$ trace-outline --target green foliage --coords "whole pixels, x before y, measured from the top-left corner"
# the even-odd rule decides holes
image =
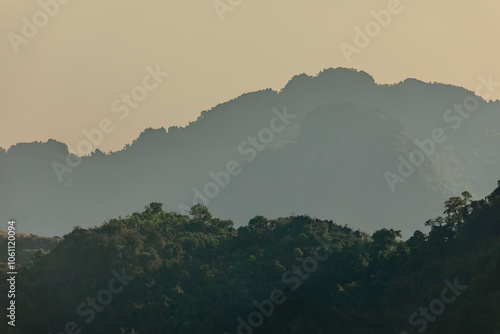
[[[16,329],[23,333],[61,332],[68,321],[76,320],[85,332],[100,333],[236,333],[238,316],[244,319],[257,308],[253,302],[269,299],[269,294],[276,289],[283,289],[286,302],[275,306],[274,312],[255,333],[397,333],[401,331],[415,332],[408,322],[408,316],[441,295],[445,279],[452,281],[456,277],[469,288],[428,327],[425,333],[493,333],[500,328],[500,288],[498,281],[500,270],[500,187],[485,200],[473,201],[468,195],[446,201],[446,216],[426,222],[431,229],[428,235],[418,230],[406,241],[402,241],[400,231],[385,228],[377,231],[371,236],[344,226],[306,216],[296,216],[271,220],[257,215],[247,225],[234,230],[232,222],[213,218],[206,207],[199,205],[192,208],[189,217],[163,211],[160,204],[154,203],[124,219],[112,219],[101,226],[89,229],[76,228],[49,252],[37,252],[33,266],[22,269],[18,276],[17,312],[25,316]],[[78,305],[107,287],[111,270],[120,268],[137,277],[100,312],[88,325],[75,312]],[[298,267],[317,253],[330,255],[316,267],[294,292],[282,279],[286,272]],[[325,246],[328,242],[335,245],[330,254]],[[7,327],[3,321],[0,331],[5,332]],[[6,283],[2,280],[0,287],[5,289]]]
[[[196,205],[192,207],[189,213],[195,221],[198,221],[206,223],[212,219],[212,216],[209,211],[207,207],[201,204],[196,204]]]
[[[35,257],[51,250],[62,240],[58,237],[43,237],[30,234],[31,235],[23,234],[17,234],[15,242],[16,248],[16,264],[19,266],[26,266],[30,265]],[[7,262],[7,233],[0,230],[0,248],[3,252],[0,252],[0,264]]]

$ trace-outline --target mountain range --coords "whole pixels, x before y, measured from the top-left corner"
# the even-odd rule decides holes
[[[273,218],[295,214],[304,214],[361,229],[370,233],[383,227],[401,230],[406,237],[421,227],[421,222],[443,213],[445,199],[467,190],[476,198],[485,197],[500,177],[500,101],[487,101],[460,87],[411,79],[392,85],[379,84],[367,73],[350,69],[326,69],[314,77],[303,74],[293,77],[280,92],[269,89],[245,94],[201,113],[197,120],[184,127],[146,129],[135,141],[119,151],[106,153],[97,149],[72,166],[67,162],[75,161],[66,144],[56,141],[21,143],[0,151],[0,220],[17,219],[20,232],[62,236],[76,226],[87,228],[125,213],[131,214],[143,208],[144,203],[159,202],[168,210],[186,214],[195,203],[205,204],[216,217],[233,220],[240,227],[257,215]]]

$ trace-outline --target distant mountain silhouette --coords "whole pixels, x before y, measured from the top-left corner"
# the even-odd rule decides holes
[[[309,214],[326,219],[333,217],[335,221],[362,226],[372,232],[385,225],[411,232],[418,227],[418,219],[427,219],[430,211],[440,213],[445,189],[430,162],[424,164],[393,193],[384,178],[384,172],[393,169],[399,155],[408,156],[410,149],[414,148],[402,127],[390,114],[376,110],[369,110],[349,103],[327,105],[314,109],[301,121],[300,134],[297,141],[279,149],[264,151],[256,161],[248,164],[248,168],[219,196],[213,200],[213,212],[228,213],[226,218],[243,217],[242,223],[259,214],[276,218],[285,213]],[[424,212],[416,203],[430,210]]]
[[[53,140],[43,143],[17,144],[6,151],[0,149],[0,219],[18,218],[20,232],[62,236],[75,226],[90,227],[120,214],[142,210],[144,203],[162,202],[166,211],[178,211],[193,204],[193,196],[203,202],[204,186],[216,197],[204,197],[215,216],[233,219],[237,226],[248,223],[248,219],[261,213],[271,218],[296,213],[326,218],[371,232],[383,226],[401,229],[407,235],[421,226],[421,221],[441,213],[443,209],[435,204],[466,189],[477,198],[487,195],[489,185],[500,178],[500,101],[488,102],[459,87],[408,79],[396,85],[379,85],[365,72],[339,68],[326,70],[314,77],[303,74],[293,78],[280,92],[265,90],[246,94],[202,113],[198,119],[184,128],[175,127],[145,130],[133,143],[121,151],[108,154],[96,151],[59,181],[52,167],[53,162],[64,164],[68,150],[66,145]],[[434,152],[403,182],[396,182],[392,192],[383,173],[389,172],[397,175],[401,156],[408,161],[410,153],[418,148],[415,142],[432,138],[433,130],[442,128],[444,141],[435,145]],[[471,96],[478,102],[477,109],[467,118],[458,119],[453,105],[461,105]],[[226,170],[231,160],[239,163],[227,186],[222,171]],[[257,137],[258,143],[253,147],[248,136]],[[282,120],[276,115],[291,114],[289,119]],[[269,144],[259,152],[262,139]],[[219,175],[219,186],[213,175]]]

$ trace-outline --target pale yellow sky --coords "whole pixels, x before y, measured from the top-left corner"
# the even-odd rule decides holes
[[[18,142],[43,141],[51,138],[67,143],[73,148],[85,138],[81,130],[96,128],[102,119],[109,118],[115,127],[98,147],[103,151],[117,150],[133,140],[147,127],[183,126],[197,118],[200,112],[246,92],[269,88],[280,90],[292,76],[302,73],[313,75],[328,67],[351,67],[366,71],[380,83],[396,83],[408,77],[414,77],[424,81],[450,83],[474,90],[478,83],[478,76],[492,75],[500,80],[500,38],[500,2],[495,0],[401,0],[389,24],[372,37],[370,44],[353,55],[349,63],[339,47],[342,42],[354,45],[355,27],[362,28],[374,18],[370,12],[389,8],[393,0],[223,0],[218,3],[237,4],[220,19],[212,0],[157,0],[153,1],[113,0],[62,1],[51,17],[40,13],[40,3],[35,1],[0,0],[1,35],[0,84],[0,147],[7,148]],[[124,117],[124,112],[114,113],[111,104],[123,94],[129,94],[148,74],[146,67],[155,68],[157,64],[169,75]],[[23,40],[23,17],[33,24],[34,14],[41,27],[34,33],[25,27],[24,33],[33,35]],[[500,99],[500,90],[489,98]],[[43,0],[42,3],[52,3],[56,0]]]

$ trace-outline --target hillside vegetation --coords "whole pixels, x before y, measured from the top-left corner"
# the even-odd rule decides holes
[[[432,228],[428,234],[417,231],[406,241],[401,240],[399,230],[382,228],[371,235],[332,222],[301,215],[271,220],[256,215],[247,225],[235,229],[232,221],[214,218],[203,205],[194,206],[188,216],[164,212],[160,203],[152,203],[143,210],[121,219],[113,219],[98,227],[88,229],[76,228],[47,254],[39,254],[31,267],[20,270],[17,287],[18,323],[16,333],[61,333],[67,328],[84,333],[231,333],[382,333],[500,333],[500,252],[500,187],[485,199],[475,200],[466,192],[445,202],[444,215],[421,223]],[[2,321],[2,332],[9,333]],[[7,282],[2,278],[2,290]]]
[[[26,266],[31,264],[32,260],[38,252],[44,253],[49,251],[55,247],[62,238],[56,237],[43,237],[31,234],[31,235],[24,234],[16,234],[15,238],[16,254],[16,265],[21,266]],[[0,230],[0,249],[2,249],[0,256],[0,268],[4,268],[7,263],[8,255],[6,251],[3,251],[7,249],[7,239],[8,235],[6,231]]]

